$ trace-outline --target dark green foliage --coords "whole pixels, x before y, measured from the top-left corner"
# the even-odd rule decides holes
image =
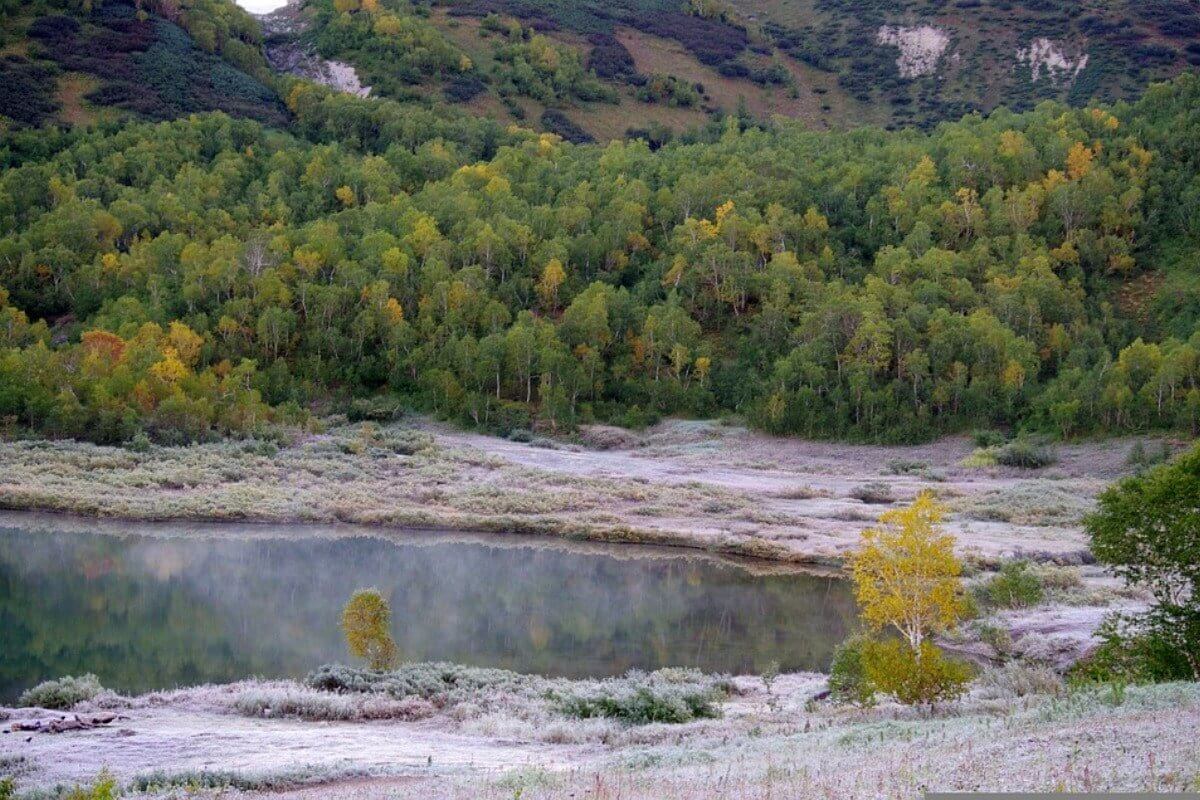
[[[871,705],[875,698],[875,691],[867,677],[863,662],[863,653],[871,639],[863,634],[848,639],[838,646],[835,651],[830,669],[829,686],[831,697],[836,701],[864,706]]]
[[[305,683],[316,689],[339,692],[384,693],[394,698],[420,697],[441,708],[474,699],[481,693],[494,692],[548,698],[561,714],[582,718],[609,717],[635,724],[658,722],[678,723],[719,715],[718,703],[728,692],[727,681],[690,670],[665,669],[649,673],[631,671],[624,677],[593,681],[560,682],[498,669],[478,668],[446,663],[407,664],[389,672],[355,669],[338,665],[326,665],[309,675]]]
[[[1172,637],[1140,620],[1117,615],[1107,618],[1095,632],[1100,644],[1091,653],[1072,668],[1069,676],[1074,682],[1093,683],[1146,683],[1195,680],[1195,676],[1187,659]]]
[[[161,442],[194,441],[303,419],[305,409],[345,409],[354,398],[382,396],[487,430],[567,430],[584,420],[643,426],[667,415],[738,414],[773,433],[902,442],[977,427],[1076,433],[1200,427],[1199,342],[1186,307],[1125,300],[1166,273],[1178,286],[1196,283],[1188,268],[1200,207],[1195,77],[1154,89],[1137,106],[1077,111],[1050,104],[1028,113],[970,117],[930,133],[818,133],[785,123],[761,130],[732,117],[704,136],[681,137],[654,150],[642,141],[578,148],[442,108],[345,96],[301,82],[287,86],[288,133],[220,115],[37,136],[9,131],[0,143],[6,169],[0,181],[1,415],[18,430],[123,443],[140,431]],[[134,54],[117,62],[137,69],[156,63],[152,97],[184,102],[192,90],[167,57],[188,40],[166,22],[106,22]],[[1049,464],[1050,454],[1027,439],[1000,448],[998,460],[1028,467]],[[183,371],[169,357],[171,322],[198,337]],[[98,22],[46,24],[45,41],[94,35]],[[578,139],[567,114],[552,108],[545,122]],[[82,343],[92,331],[120,341]]]
[[[1186,662],[1194,678],[1200,678],[1200,502],[1200,446],[1174,461],[1127,479],[1101,493],[1098,510],[1086,520],[1093,553],[1132,586],[1148,589],[1155,599],[1150,611],[1131,622],[1146,647],[1175,654],[1172,658]],[[1165,654],[1154,657],[1160,662],[1166,659]]]
[[[1018,439],[996,449],[993,454],[997,463],[1006,466],[1017,467],[1025,469],[1040,469],[1051,465],[1057,462],[1057,457],[1052,449],[1047,445],[1026,439]]]
[[[286,123],[286,113],[272,89],[220,57],[203,50],[186,30],[163,18],[138,16],[131,2],[112,0],[81,20],[61,15],[39,18],[30,27],[29,36],[38,43],[45,55],[66,70],[88,73],[104,81],[87,99],[98,105],[119,107],[153,119],[167,119],[198,111],[219,110],[277,125]]]
[[[634,60],[628,49],[611,32],[589,34],[588,41],[592,48],[588,56],[587,69],[593,72],[601,79],[628,82],[635,82],[638,77]]]
[[[454,103],[465,103],[470,101],[487,90],[487,86],[478,76],[471,74],[460,74],[448,81],[444,89],[444,93],[448,101]]]
[[[542,113],[540,120],[542,127],[547,131],[555,134],[570,142],[577,143],[589,143],[594,141],[593,137],[569,118],[561,110],[549,108]]]
[[[582,684],[569,691],[552,691],[550,697],[559,711],[565,715],[580,718],[612,718],[632,724],[667,723],[684,723],[703,718],[719,717],[719,703],[727,693],[721,682],[711,680],[697,672],[688,670],[663,670],[648,674],[633,671],[624,677]]]
[[[1004,564],[996,575],[990,578],[982,587],[982,597],[990,607],[1010,609],[1031,607],[1040,603],[1044,594],[1044,588],[1041,579],[1031,570],[1028,561],[1011,561]]]
[[[611,33],[616,24],[622,24],[653,35],[678,42],[705,64],[715,66],[736,58],[746,49],[748,42],[747,32],[737,25],[721,19],[705,19],[687,12],[685,4],[669,0],[573,0],[569,3],[558,0],[451,0],[452,12],[460,15],[483,16],[496,13],[512,16],[527,22],[539,21],[584,34]]]
[[[351,401],[346,413],[350,422],[372,421],[381,422],[389,422],[398,419],[402,413],[402,405],[399,398],[388,396],[380,397],[357,398]]]
[[[5,117],[20,125],[39,126],[59,112],[60,105],[53,94],[59,72],[52,65],[42,62],[31,62],[27,59],[11,55],[0,58],[0,117]]]
[[[981,429],[974,431],[971,435],[973,441],[977,447],[984,448],[998,447],[1004,445],[1007,439],[1003,432],[991,429]]]
[[[95,675],[88,674],[78,677],[68,676],[55,680],[46,681],[24,692],[18,700],[18,705],[24,707],[39,707],[49,709],[64,710],[72,708],[77,703],[92,699],[104,689]]]

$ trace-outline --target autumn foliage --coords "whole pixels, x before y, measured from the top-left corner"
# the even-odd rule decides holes
[[[371,669],[384,670],[395,666],[397,650],[389,629],[391,618],[390,605],[377,589],[364,589],[356,591],[343,609],[341,624],[350,653],[355,657],[367,660]]]
[[[921,493],[909,506],[881,514],[878,525],[863,532],[861,546],[850,558],[850,569],[863,621],[874,634],[893,632],[900,637],[865,641],[860,656],[865,679],[873,689],[889,694],[906,703],[929,703],[956,697],[971,673],[965,666],[944,657],[931,638],[952,629],[966,612],[961,578],[962,566],[953,552],[954,540],[938,528],[946,512],[929,491]]]

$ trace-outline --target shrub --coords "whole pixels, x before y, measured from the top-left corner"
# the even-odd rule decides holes
[[[851,703],[861,706],[874,704],[875,690],[866,675],[863,663],[863,653],[870,640],[867,636],[859,635],[850,638],[839,644],[835,650],[830,670],[829,687],[831,696],[835,701]]]
[[[924,472],[929,468],[928,462],[899,458],[889,460],[885,466],[885,473],[893,475],[904,475],[919,474]]]
[[[1073,667],[1069,675],[1074,683],[1148,683],[1195,679],[1192,670],[1185,656],[1171,638],[1145,624],[1144,620],[1118,615],[1113,615],[1105,619],[1094,635],[1101,640],[1096,649]]]
[[[957,699],[963,694],[971,677],[971,667],[965,662],[945,657],[941,650],[928,641],[924,641],[916,651],[900,640],[870,641],[862,652],[863,670],[869,682],[877,691],[894,696],[899,702],[910,705],[924,705]]]
[[[352,401],[347,409],[347,419],[351,422],[373,421],[378,422],[389,422],[398,419],[401,415],[401,404],[398,398],[390,396],[383,396],[370,398],[359,398]]]
[[[1126,459],[1126,464],[1139,472],[1151,467],[1168,461],[1171,455],[1170,445],[1164,441],[1154,448],[1148,450],[1142,440],[1137,440],[1131,448]]]
[[[104,690],[96,676],[91,673],[78,677],[66,676],[56,680],[46,681],[22,693],[18,701],[18,706],[63,710],[72,708],[76,704],[93,698]]]
[[[307,720],[365,720],[388,719],[417,720],[433,715],[435,708],[432,703],[420,697],[410,696],[397,699],[385,694],[350,694],[321,691],[306,687],[277,688],[269,686],[245,690],[238,695],[234,705],[239,712],[247,716],[296,717]]]
[[[997,461],[994,448],[977,448],[961,462],[961,465],[968,468],[983,468],[997,466]]]
[[[344,608],[341,623],[350,653],[356,657],[366,659],[373,670],[384,670],[393,666],[397,655],[395,643],[389,631],[391,612],[389,604],[379,591],[374,588],[356,591]]]
[[[891,487],[882,482],[871,482],[855,487],[850,493],[851,497],[867,504],[891,504],[895,499]]]
[[[1057,695],[1063,690],[1064,686],[1061,676],[1049,666],[1018,661],[1012,661],[1001,666],[988,669],[981,674],[978,680],[982,696],[986,698],[999,699],[1022,697],[1033,695]]]
[[[152,444],[149,438],[144,431],[138,430],[126,445],[126,449],[136,453],[146,453],[150,451]]]
[[[514,429],[509,432],[507,438],[511,441],[519,443],[531,443],[534,437],[532,431],[522,428]]]
[[[621,720],[631,724],[664,723],[684,723],[699,718],[713,718],[719,716],[718,702],[726,695],[723,686],[691,670],[664,670],[649,674],[632,671],[622,678],[580,684],[568,690],[552,692],[551,699],[561,714],[585,719],[601,717]]]
[[[1027,440],[1016,440],[997,449],[994,454],[997,463],[1001,465],[1029,469],[1037,469],[1052,465],[1057,462],[1057,455],[1047,446]]]
[[[1031,570],[1028,561],[1012,561],[1003,565],[999,572],[987,581],[982,588],[987,604],[992,607],[1012,609],[1033,606],[1041,602],[1045,593],[1041,578]]]
[[[471,699],[478,693],[495,690],[518,694],[536,694],[544,689],[543,679],[499,669],[469,667],[451,663],[430,662],[403,665],[397,669],[385,672],[368,670],[340,665],[326,665],[307,675],[306,684],[315,689],[336,692],[385,694],[397,699],[416,697],[432,701],[435,705],[443,707]]]
[[[591,143],[595,141],[591,134],[578,125],[559,109],[547,108],[543,112],[540,118],[541,125],[546,131],[557,135],[569,142],[577,144]]]
[[[101,771],[94,782],[87,786],[78,786],[60,795],[63,800],[115,800],[119,794],[116,780],[105,771]]]
[[[1005,435],[1001,432],[994,429],[980,429],[972,432],[972,439],[976,446],[980,448],[985,448],[1000,447],[1005,443],[1006,439]]]
[[[1200,678],[1200,538],[1195,534],[1200,528],[1200,446],[1177,460],[1121,482],[1100,494],[1098,511],[1086,520],[1092,550],[1099,561],[1112,567],[1130,586],[1148,588],[1155,601],[1136,626],[1156,649],[1167,648],[1173,652],[1172,660],[1185,659],[1194,678]]]
[[[719,715],[718,701],[728,693],[729,683],[723,677],[706,675],[694,670],[665,669],[649,673],[634,670],[622,677],[593,681],[556,680],[497,669],[468,667],[449,663],[417,663],[386,672],[365,670],[337,665],[324,666],[308,676],[306,683],[312,688],[329,692],[384,694],[396,699],[420,698],[439,708],[478,703],[490,695],[523,698],[530,701],[547,702],[559,713],[580,718],[608,717],[636,724],[655,722],[682,722]],[[303,698],[303,704],[325,713],[316,698]],[[262,705],[258,698],[247,698],[248,708]]]

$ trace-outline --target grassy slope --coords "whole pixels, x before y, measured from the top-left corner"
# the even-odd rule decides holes
[[[237,33],[214,34],[211,51],[190,35],[188,27],[210,30],[208,14],[219,12],[226,20],[245,15],[231,0],[211,0],[208,8],[194,11],[195,17],[177,14],[174,7],[148,1],[139,17],[129,2],[115,0],[91,13],[79,10],[76,6],[53,1],[32,3],[15,13],[0,17],[0,56],[49,69],[54,77],[24,94],[7,92],[0,104],[0,118],[20,118],[20,107],[44,98],[54,109],[39,121],[75,125],[138,116],[163,119],[199,111],[223,110],[236,116],[247,116],[272,125],[287,121],[283,108],[270,87],[270,71],[259,51],[259,42],[240,39]],[[31,34],[30,26],[44,18],[61,16],[77,21],[78,29],[62,38]],[[0,66],[0,78],[21,67],[14,61]],[[252,32],[253,22],[246,19],[243,25]],[[240,64],[233,51],[240,48]]]
[[[898,4],[864,3],[862,14],[852,13],[844,0],[728,0],[729,23],[749,32],[750,45],[736,59],[751,68],[780,64],[792,75],[793,87],[759,85],[747,78],[722,75],[715,66],[703,63],[681,43],[651,33],[637,17],[621,11],[603,20],[633,55],[639,72],[670,74],[706,87],[703,108],[680,109],[638,102],[631,86],[609,82],[621,95],[620,104],[574,103],[564,111],[571,119],[601,141],[624,134],[627,128],[658,124],[678,131],[703,122],[710,110],[734,112],[741,106],[763,119],[778,114],[798,118],[815,128],[844,128],[867,124],[891,125],[928,124],[978,108],[987,110],[1001,104],[1019,108],[1050,98],[1080,103],[1093,99],[1112,100],[1134,96],[1148,83],[1177,73],[1200,59],[1193,37],[1180,33],[1182,25],[1191,25],[1191,7],[1168,0],[1155,4],[1169,10],[1152,12],[1091,0],[1069,3],[988,0],[950,5],[914,0]],[[934,76],[909,79],[896,75],[897,49],[876,44],[874,37],[879,25],[932,25],[946,31],[951,42]],[[588,14],[567,12],[550,0],[517,4],[499,0],[482,5],[471,0],[451,0],[449,6],[512,11],[531,27],[545,27],[555,42],[587,53],[591,48],[582,33],[597,21]],[[1031,80],[1029,68],[1016,63],[1015,51],[1044,36],[1071,57],[1087,53],[1089,66],[1074,80]],[[437,7],[429,19],[479,65],[489,65],[491,44],[479,36],[479,16],[457,16]],[[494,96],[470,102],[473,110],[513,120]],[[819,55],[819,68],[802,59],[800,50],[787,44],[788,35]],[[543,106],[523,99],[527,122],[535,125]],[[624,5],[652,7],[654,0],[639,0]],[[1193,23],[1200,27],[1200,10]]]

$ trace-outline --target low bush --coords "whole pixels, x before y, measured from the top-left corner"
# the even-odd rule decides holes
[[[1044,587],[1040,576],[1031,569],[1027,561],[1013,561],[1004,564],[998,573],[992,577],[981,587],[984,600],[989,607],[1011,609],[1028,607],[1036,605],[1042,601],[1044,594]]]
[[[96,676],[89,673],[79,677],[66,676],[56,680],[46,681],[22,693],[18,700],[18,706],[63,710],[72,708],[77,703],[92,699],[104,690]]]
[[[850,493],[851,497],[867,504],[889,504],[895,501],[895,497],[890,486],[882,482],[871,482],[855,487]]]
[[[864,706],[874,704],[875,690],[867,678],[863,662],[863,653],[870,640],[867,636],[857,635],[842,642],[835,650],[830,669],[829,687],[831,696],[835,701]]]
[[[899,458],[888,460],[885,466],[885,473],[892,475],[905,475],[920,474],[926,471],[929,467],[928,462]]]
[[[1001,465],[1026,469],[1039,469],[1057,463],[1057,456],[1052,449],[1043,444],[1027,440],[1016,440],[996,449],[994,455],[997,463]]]
[[[296,717],[307,720],[326,721],[346,721],[396,719],[411,721],[430,717],[436,710],[432,703],[420,697],[411,696],[398,699],[385,695],[341,694],[302,687],[278,688],[268,687],[248,689],[239,694],[234,705],[238,712],[251,717]]]
[[[1071,681],[1078,684],[1149,683],[1194,679],[1193,671],[1184,654],[1169,638],[1140,620],[1113,614],[1100,625],[1095,635],[1100,641],[1099,647],[1073,667],[1069,674]]]
[[[1048,480],[1023,480],[973,497],[965,504],[963,511],[971,518],[992,521],[1007,522],[1024,525],[1051,526],[1077,526],[1092,506],[1090,498],[1063,486],[1060,482]]]
[[[403,412],[399,398],[392,396],[381,396],[377,397],[359,398],[352,400],[346,411],[347,419],[351,422],[373,421],[378,422],[390,422],[400,418]]]
[[[586,719],[599,717],[617,719],[631,724],[664,723],[684,723],[699,718],[713,718],[719,716],[719,702],[727,692],[722,683],[690,670],[663,670],[655,673],[630,672],[625,677],[581,683],[566,690],[552,690],[551,699],[556,708],[565,715]]]
[[[994,429],[980,429],[972,432],[972,439],[976,446],[980,448],[986,448],[999,447],[1005,444],[1006,438],[1003,433]]]
[[[665,669],[649,673],[631,671],[626,676],[592,681],[571,681],[521,674],[499,669],[479,668],[447,663],[417,663],[384,672],[333,665],[324,666],[307,676],[306,685],[322,692],[381,694],[402,702],[405,698],[427,700],[431,708],[472,707],[491,697],[521,698],[534,703],[548,703],[556,713],[579,718],[611,718],[634,724],[657,722],[679,723],[719,715],[718,702],[728,693],[730,685],[724,677],[706,675],[694,670]],[[327,712],[328,702],[318,697],[298,696],[284,699],[300,715],[311,713],[336,715],[365,713],[347,711],[338,706]],[[247,696],[243,713],[252,713],[263,708],[264,698]]]
[[[1131,448],[1126,459],[1126,464],[1139,472],[1148,468],[1168,461],[1171,456],[1171,449],[1169,444],[1164,441],[1157,446],[1148,449],[1142,440],[1138,440]]]
[[[78,786],[58,795],[61,800],[114,800],[120,795],[120,791],[114,778],[105,771],[101,772],[91,784],[84,786]]]
[[[1016,661],[1011,661],[1003,665],[985,670],[978,678],[981,696],[991,699],[1004,699],[1038,695],[1057,695],[1064,690],[1064,681],[1056,671],[1047,665]]]
[[[305,683],[315,689],[337,692],[380,693],[399,699],[407,697],[418,697],[432,702],[439,707],[457,704],[482,691],[499,690],[525,694],[539,690],[542,679],[499,669],[469,667],[450,663],[433,662],[406,664],[392,671],[377,671],[337,665],[326,665],[309,674]]]
[[[872,688],[881,693],[893,695],[899,702],[910,705],[925,705],[957,699],[964,693],[972,675],[972,670],[966,662],[946,657],[940,649],[928,641],[922,643],[919,650],[914,650],[905,642],[897,640],[869,641],[861,652],[864,672]]]
[[[539,121],[546,131],[557,135],[569,142],[580,144],[591,143],[595,141],[591,134],[578,125],[559,109],[548,108],[543,111]]]

